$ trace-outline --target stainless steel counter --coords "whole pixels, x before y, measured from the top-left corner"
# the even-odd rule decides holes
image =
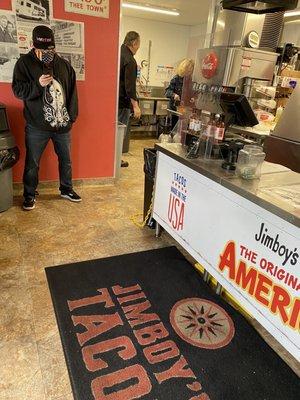
[[[247,199],[296,226],[300,228],[300,174],[291,171],[276,164],[264,163],[262,170],[262,176],[260,180],[255,180],[247,181],[237,177],[234,173],[225,171],[221,167],[221,161],[217,160],[205,161],[198,159],[187,159],[185,150],[181,145],[175,144],[155,144],[156,149],[164,153],[197,172],[207,177]]]
[[[141,100],[146,100],[161,101],[169,101],[169,99],[165,97],[151,97],[139,96],[138,99]]]

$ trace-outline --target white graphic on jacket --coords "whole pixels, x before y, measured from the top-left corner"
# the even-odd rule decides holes
[[[44,95],[44,108],[43,106],[44,116],[45,120],[53,127],[66,127],[70,121],[70,117],[68,113],[67,109],[65,105],[65,98],[63,89],[60,83],[55,79],[53,79],[52,83],[45,88]]]

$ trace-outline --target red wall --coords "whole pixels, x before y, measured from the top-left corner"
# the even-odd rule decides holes
[[[118,57],[120,0],[110,0],[110,15],[109,19],[100,18],[64,12],[64,0],[53,0],[54,18],[81,21],[85,23],[85,40],[86,72],[85,81],[77,82],[79,101],[79,116],[72,130],[72,148],[73,178],[86,178],[109,177],[113,176],[114,166],[116,107],[117,79]],[[7,105],[8,112],[11,128],[21,152],[21,159],[14,169],[14,180],[18,182],[22,180],[25,153],[24,144],[24,121],[22,112],[23,106],[22,102],[14,97],[9,83],[0,83],[0,102]],[[57,180],[58,174],[57,159],[50,142],[42,158],[40,172],[40,180]],[[11,9],[11,0],[2,0],[0,8],[5,9]]]

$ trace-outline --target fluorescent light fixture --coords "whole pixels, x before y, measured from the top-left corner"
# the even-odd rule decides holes
[[[181,14],[178,11],[161,8],[150,6],[142,5],[135,3],[131,3],[123,2],[122,5],[122,7],[130,9],[134,9],[137,10],[150,12],[163,14],[167,15],[178,16]]]
[[[285,12],[284,17],[289,17],[300,16],[300,10],[297,10],[293,11]]]

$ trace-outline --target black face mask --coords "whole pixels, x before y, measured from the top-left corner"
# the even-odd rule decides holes
[[[44,64],[48,65],[52,64],[52,63],[54,59],[55,54],[55,50],[41,50],[42,55],[41,56],[41,60]]]

